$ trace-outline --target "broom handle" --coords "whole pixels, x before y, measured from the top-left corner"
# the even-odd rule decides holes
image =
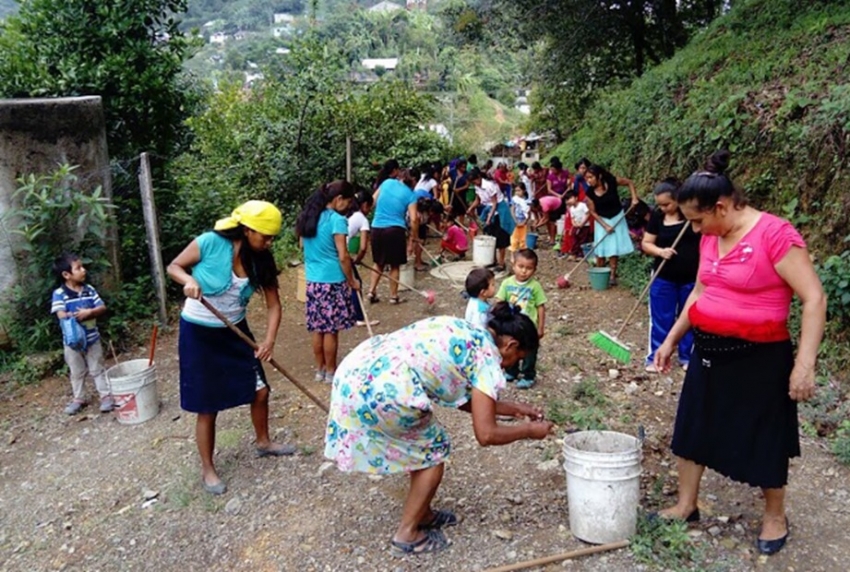
[[[629,545],[628,540],[621,541],[595,546],[535,559],[488,569],[483,572],[511,572],[527,568],[536,567],[569,559],[623,548]]]
[[[565,275],[565,279],[569,280],[569,278],[577,269],[581,267],[584,262],[588,259],[598,246],[602,242],[614,232],[610,233],[607,233],[598,241],[594,244],[592,246],[585,255],[573,268],[570,272]],[[622,218],[615,223],[614,228],[618,225],[624,220],[634,207],[632,204],[625,213]]]
[[[361,292],[358,290],[356,290],[357,296],[366,324],[370,338],[374,336],[374,334],[371,326],[371,322],[367,313],[363,298]]]
[[[291,375],[272,358],[268,361],[272,366],[275,369],[285,377],[320,408],[326,413],[330,413],[327,405],[317,397],[305,386]],[[234,333],[239,337],[253,349],[258,349],[256,342],[249,337],[232,323],[217,309],[210,303],[205,298],[201,297],[200,302],[214,315],[220,320]]]
[[[668,260],[663,258],[657,269],[652,274],[648,282],[639,295],[634,305],[616,334],[614,338],[619,338],[638,308],[643,298],[646,294],[652,284],[658,276]],[[690,224],[687,220],[671,246],[672,250],[677,246]]]
[[[376,272],[385,277],[397,283],[398,285],[403,286],[414,292],[418,293],[422,296],[427,298],[427,294],[417,289],[394,278],[390,275],[380,270],[376,267],[371,266],[361,261],[357,264],[369,270]]]
[[[153,365],[155,353],[156,345],[158,330],[158,325],[154,323],[153,330],[151,340],[151,345],[149,353],[149,360],[148,367],[151,367]]]

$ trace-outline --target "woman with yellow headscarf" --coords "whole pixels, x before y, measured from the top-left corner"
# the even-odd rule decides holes
[[[247,404],[251,404],[251,416],[256,436],[256,455],[262,457],[294,454],[294,446],[273,443],[269,437],[268,418],[269,387],[260,361],[268,361],[271,357],[281,318],[281,307],[278,289],[278,270],[270,250],[272,242],[281,229],[281,213],[274,205],[263,201],[248,201],[235,209],[229,217],[217,221],[213,231],[198,235],[169,265],[167,270],[172,279],[182,285],[186,300],[180,319],[179,343],[181,408],[197,414],[196,440],[200,456],[203,489],[212,494],[223,494],[228,489],[216,471],[213,461],[216,416],[219,411]],[[202,296],[248,336],[253,338],[246,321],[246,308],[251,295],[258,290],[263,292],[267,308],[266,334],[255,352],[234,334],[199,301]]]

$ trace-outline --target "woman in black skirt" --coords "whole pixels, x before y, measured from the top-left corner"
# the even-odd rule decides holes
[[[260,361],[271,359],[281,315],[276,266],[269,247],[281,228],[281,212],[265,201],[248,201],[233,211],[232,216],[217,221],[214,231],[204,233],[196,238],[169,264],[167,271],[171,278],[182,285],[186,300],[181,316],[178,347],[180,363],[180,392],[182,409],[197,414],[196,440],[201,460],[202,486],[208,493],[220,495],[228,489],[217,473],[213,461],[216,416],[219,411],[247,404],[251,404],[251,416],[256,436],[256,454],[261,457],[293,454],[297,449],[290,445],[275,444],[270,440],[268,424],[269,388]],[[199,301],[202,296],[248,336],[253,338],[246,321],[246,307],[251,294],[258,290],[262,291],[267,305],[266,335],[255,351],[229,329]]]
[[[704,170],[691,174],[676,197],[684,215],[702,235],[697,283],[674,327],[655,354],[654,366],[668,372],[676,345],[690,328],[694,329],[695,345],[679,401],[672,446],[673,453],[678,457],[679,493],[677,505],[661,511],[660,517],[696,521],[700,518],[697,503],[700,481],[705,467],[763,490],[766,505],[756,546],[761,554],[776,554],[784,545],[789,534],[784,502],[790,458],[800,455],[796,403],[813,397],[816,358],[825,323],[826,299],[802,238],[789,222],[751,207],[726,174],[729,152],[719,151],[710,158]],[[802,302],[802,327],[795,357],[786,321],[794,293]]]

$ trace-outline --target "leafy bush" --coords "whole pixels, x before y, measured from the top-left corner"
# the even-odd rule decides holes
[[[643,255],[642,253],[637,252],[619,259],[617,274],[620,283],[631,291],[635,295],[639,294],[645,286],[650,276],[652,267],[653,257]]]
[[[844,465],[850,466],[850,420],[844,420],[836,433],[836,435],[832,442],[831,447],[832,452],[836,455],[838,461]]]
[[[850,248],[838,254],[830,256],[821,264],[816,267],[828,300],[828,315],[831,320],[837,320],[845,327],[850,326]],[[850,241],[850,235],[843,240],[846,245]]]
[[[4,226],[20,238],[20,249],[15,255],[17,282],[11,289],[4,311],[5,329],[22,352],[35,352],[61,347],[61,339],[54,319],[48,314],[53,291],[57,285],[57,280],[52,274],[51,268],[55,258],[64,251],[72,251],[79,255],[94,278],[108,270],[109,263],[104,245],[111,208],[99,187],[87,194],[76,187],[75,167],[63,165],[50,175],[29,175],[18,179],[19,187],[12,196],[16,206],[5,213],[3,220]]]
[[[651,519],[642,514],[638,520],[637,532],[630,540],[630,548],[636,560],[641,563],[656,566],[660,569],[671,571],[679,571],[690,570],[700,557],[701,553],[698,547],[688,535],[688,528],[686,523],[680,520],[656,518]]]

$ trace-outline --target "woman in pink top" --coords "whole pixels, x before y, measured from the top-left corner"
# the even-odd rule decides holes
[[[554,196],[546,195],[531,201],[531,211],[537,216],[537,221],[534,226],[535,230],[541,227],[546,226],[548,233],[550,242],[554,243],[556,239],[556,222],[565,212],[565,204],[562,198]]]
[[[704,171],[691,174],[676,197],[684,215],[701,235],[700,262],[696,285],[675,325],[655,354],[654,365],[665,373],[671,366],[671,357],[680,338],[693,326],[695,346],[680,397],[671,449],[678,458],[679,495],[677,504],[660,512],[660,517],[698,521],[697,502],[700,480],[706,466],[732,479],[762,488],[766,504],[756,545],[761,554],[774,554],[784,546],[789,532],[784,505],[789,459],[800,454],[796,403],[813,397],[816,358],[825,323],[826,299],[802,238],[789,222],[751,207],[725,173],[729,158],[728,151],[717,152],[709,159]],[[797,294],[803,307],[800,339],[794,356],[787,323],[792,295]]]
[[[457,223],[457,216],[450,208],[447,215],[447,226],[443,237],[441,241],[441,247],[440,258],[444,255],[446,251],[451,253],[459,260],[463,259],[468,249],[468,242],[466,234]]]

